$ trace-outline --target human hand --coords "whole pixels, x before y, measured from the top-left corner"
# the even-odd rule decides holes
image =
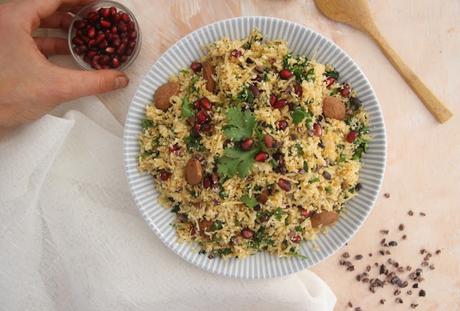
[[[121,72],[113,70],[84,71],[67,69],[54,65],[47,60],[47,56],[55,54],[69,54],[67,39],[55,38],[32,38],[32,32],[39,27],[68,29],[71,23],[72,17],[69,13],[92,0],[23,0],[9,2],[0,6],[0,79],[0,133],[6,129],[37,119],[61,103],[80,97],[106,92],[125,87],[129,81],[126,75]]]

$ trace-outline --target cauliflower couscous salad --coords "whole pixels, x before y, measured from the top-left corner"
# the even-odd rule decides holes
[[[349,84],[338,82],[339,74],[332,66],[318,63],[312,59],[292,54],[285,41],[264,39],[259,31],[253,30],[247,39],[233,41],[225,38],[208,46],[208,54],[174,76],[156,90],[152,104],[147,107],[140,140],[139,169],[153,176],[162,204],[176,214],[174,224],[179,240],[198,244],[199,252],[209,257],[242,258],[264,251],[277,256],[300,256],[300,244],[305,240],[314,240],[318,231],[334,223],[340,216],[344,203],[355,195],[360,188],[358,181],[361,159],[370,139],[366,114],[356,94]]]

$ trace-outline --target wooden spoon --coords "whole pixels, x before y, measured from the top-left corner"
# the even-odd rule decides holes
[[[333,20],[344,23],[369,34],[376,42],[380,47],[383,52],[395,68],[409,85],[436,119],[441,123],[446,122],[452,115],[448,108],[444,106],[442,102],[429,90],[417,76],[402,60],[397,54],[389,45],[380,33],[372,17],[369,9],[367,0],[315,0],[315,4],[324,15]]]

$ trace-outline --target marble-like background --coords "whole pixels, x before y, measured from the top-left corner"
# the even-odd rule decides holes
[[[269,15],[296,21],[322,33],[344,49],[361,67],[371,82],[383,107],[388,137],[388,161],[382,192],[373,212],[347,248],[352,254],[374,252],[379,249],[380,229],[388,229],[396,234],[398,240],[403,233],[398,233],[397,226],[403,222],[408,239],[393,251],[392,257],[402,263],[417,266],[421,260],[419,249],[424,248],[431,250],[441,249],[442,253],[433,259],[436,269],[427,272],[423,286],[427,293],[427,297],[416,299],[423,302],[416,310],[460,310],[460,122],[460,103],[457,95],[460,85],[460,2],[456,0],[370,0],[370,6],[377,24],[388,41],[407,63],[453,112],[454,116],[447,124],[439,125],[429,113],[371,40],[364,34],[349,27],[328,20],[319,13],[311,0],[171,0],[125,0],[126,4],[134,11],[141,25],[143,36],[143,46],[139,58],[127,72],[131,79],[130,85],[127,89],[104,95],[100,97],[118,119],[123,122],[131,98],[139,82],[156,59],[173,43],[189,32],[201,26],[217,20],[242,15]],[[408,310],[410,302],[417,297],[403,295],[404,305],[394,304],[388,287],[372,296],[365,286],[355,281],[355,273],[346,273],[338,265],[340,252],[311,269],[329,284],[338,297],[337,310],[347,310],[346,303],[350,301],[364,310]],[[383,307],[377,303],[381,297],[391,297]],[[415,211],[416,215],[412,217],[406,216],[409,210]],[[426,212],[426,217],[419,217],[417,212]],[[382,193],[388,193],[392,196],[385,199]],[[366,266],[362,261],[359,267]]]

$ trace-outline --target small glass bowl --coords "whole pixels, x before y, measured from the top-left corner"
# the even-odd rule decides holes
[[[92,69],[91,65],[84,61],[83,56],[79,55],[74,51],[72,41],[75,35],[77,30],[74,26],[75,22],[79,20],[84,19],[88,13],[92,11],[96,11],[101,8],[106,8],[115,7],[119,11],[123,12],[129,15],[129,16],[134,23],[135,29],[137,32],[137,39],[136,45],[133,52],[125,62],[121,64],[118,68],[113,69],[122,71],[127,69],[134,61],[137,57],[140,51],[142,40],[140,28],[137,20],[132,12],[125,6],[119,3],[114,1],[107,0],[105,1],[96,1],[89,4],[83,7],[78,11],[74,17],[69,29],[68,36],[68,42],[69,48],[74,59],[78,63],[80,67],[86,70],[97,70],[93,68]]]

